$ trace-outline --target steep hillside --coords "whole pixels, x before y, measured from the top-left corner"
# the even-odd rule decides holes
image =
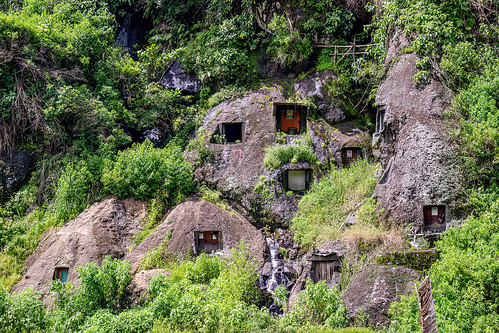
[[[18,0],[0,3],[0,332],[420,332],[419,310],[413,286],[428,274],[431,278],[439,332],[495,332],[499,326],[498,162],[499,142],[499,6],[494,0],[418,1],[283,0],[278,2],[221,0],[107,1]]]

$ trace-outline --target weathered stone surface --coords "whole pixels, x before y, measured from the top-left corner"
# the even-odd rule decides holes
[[[161,85],[166,88],[171,89],[180,89],[181,92],[185,94],[195,94],[199,93],[201,86],[201,82],[192,74],[186,73],[179,62],[175,60],[172,65],[165,74],[161,80]]]
[[[275,140],[277,131],[275,118],[273,114],[273,102],[285,102],[281,87],[271,87],[265,90],[250,93],[242,98],[231,101],[224,101],[209,111],[204,120],[203,128],[207,135],[206,147],[213,152],[195,172],[196,179],[200,182],[206,182],[208,186],[218,189],[241,212],[245,213],[245,217],[252,218],[250,213],[254,207],[253,202],[256,198],[253,192],[254,187],[259,181],[259,177],[263,172],[264,147],[271,145]],[[242,143],[218,144],[208,142],[216,132],[218,126],[224,123],[235,123],[238,122],[243,123]]]
[[[47,286],[53,278],[55,267],[69,267],[68,281],[78,283],[77,267],[92,262],[100,265],[106,255],[116,258],[123,258],[127,252],[132,236],[141,230],[141,221],[146,215],[146,204],[142,202],[131,199],[120,200],[112,196],[92,205],[74,219],[58,230],[49,232],[43,236],[37,249],[25,262],[27,272],[18,283],[13,287],[12,291],[19,291],[27,287],[31,287],[41,293],[42,297],[47,294]]]
[[[397,267],[370,265],[354,276],[348,286],[342,297],[345,302],[350,317],[354,318],[358,311],[361,309],[369,315],[369,322],[370,326],[380,327],[388,323],[388,319],[387,315],[391,302],[399,300],[400,295],[410,294],[414,287],[414,282],[420,279],[421,275],[417,272],[404,267]]]
[[[209,111],[204,120],[205,141],[207,148],[213,152],[195,172],[196,179],[221,192],[238,211],[242,213],[254,223],[265,221],[276,225],[287,226],[296,213],[299,196],[287,194],[281,182],[283,174],[288,170],[313,169],[313,179],[318,180],[322,175],[321,167],[308,162],[288,163],[275,170],[264,170],[263,163],[265,153],[264,148],[275,143],[277,130],[273,107],[274,103],[286,103],[282,86],[274,86],[256,91],[236,100],[223,102]],[[348,122],[335,124],[333,127],[322,120],[309,121],[307,126],[313,142],[315,152],[321,165],[328,165],[332,158],[337,166],[342,166],[341,148],[355,146],[364,149],[363,155],[368,157],[370,139],[365,130],[360,129]],[[210,143],[218,128],[226,123],[242,123],[243,133],[241,143],[221,144]],[[258,183],[264,174],[269,195],[263,198],[253,190]],[[286,140],[288,145],[300,135],[287,135]],[[305,95],[307,90],[303,87],[302,91]],[[318,93],[315,89],[310,94]]]
[[[400,54],[402,48],[410,44],[400,31],[393,37],[389,49],[387,61],[394,64],[388,72],[387,78],[379,88],[376,97],[376,103],[380,111],[384,111],[384,126],[377,126],[382,132],[375,133],[374,154],[380,159],[385,171],[375,190],[375,195],[378,199],[379,208],[384,208],[386,219],[393,219],[396,223],[413,225],[417,229],[421,229],[423,224],[423,205],[447,205],[446,218],[448,226],[453,224],[451,220],[456,221],[456,216],[452,217],[451,213],[462,190],[462,179],[456,147],[447,135],[447,128],[454,124],[447,124],[442,113],[450,101],[442,84],[434,79],[423,88],[416,85],[412,78],[418,71],[415,64],[418,57],[414,54]]]
[[[29,173],[30,164],[33,158],[33,154],[22,150],[16,150],[9,152],[5,152],[0,155],[0,199],[6,198],[20,188],[24,183]]]
[[[142,133],[141,140],[143,141],[147,140],[151,141],[154,145],[154,147],[159,148],[162,142],[163,137],[163,133],[161,133],[161,130],[157,127],[153,127],[153,128],[146,131]]]
[[[293,87],[298,96],[303,99],[308,98],[312,99],[317,107],[317,110],[324,120],[331,124],[351,120],[351,116],[346,113],[339,105],[338,101],[332,98],[328,92],[326,87],[329,80],[336,78],[335,74],[330,71],[325,71],[321,72],[315,72],[294,83]]]
[[[343,167],[342,152],[342,148],[360,148],[362,157],[368,159],[371,155],[370,138],[367,130],[357,127],[351,122],[344,122],[330,125],[322,121],[309,121],[309,127],[314,146],[314,150],[320,162],[327,165],[332,162],[339,167]]]
[[[127,308],[143,305],[144,301],[145,292],[149,283],[155,275],[160,274],[164,275],[169,277],[171,273],[163,269],[152,269],[150,270],[144,270],[139,272],[134,275],[132,280],[129,284],[125,290],[123,303]]]
[[[248,250],[252,252],[256,260],[263,264],[266,247],[265,240],[261,232],[238,213],[225,210],[210,202],[201,199],[191,198],[191,199],[179,205],[170,213],[162,224],[156,228],[154,232],[124,258],[131,261],[135,271],[138,268],[146,253],[158,247],[166,238],[169,232],[171,232],[171,239],[167,242],[166,251],[173,253],[180,258],[184,258],[189,255],[195,254],[195,232],[212,231],[222,231],[223,248],[219,255],[223,256],[227,256],[240,240],[244,239]]]

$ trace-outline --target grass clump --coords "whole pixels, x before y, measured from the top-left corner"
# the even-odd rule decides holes
[[[279,144],[265,148],[266,155],[263,162],[265,167],[269,169],[276,169],[288,162],[296,163],[300,160],[304,160],[313,163],[318,163],[317,157],[314,151],[312,139],[310,135],[306,135],[295,140],[292,145]]]
[[[291,226],[295,233],[295,239],[301,246],[308,248],[329,239],[339,236],[344,222],[348,215],[365,204],[372,205],[367,199],[371,196],[378,179],[373,176],[378,165],[359,160],[349,167],[330,174],[314,185],[299,203],[299,210],[293,221]],[[374,219],[367,218],[366,213],[376,214],[375,210],[369,209],[362,209],[362,220],[370,221]]]

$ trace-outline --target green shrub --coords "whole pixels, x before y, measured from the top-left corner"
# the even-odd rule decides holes
[[[100,99],[93,97],[90,89],[86,86],[76,86],[64,85],[57,88],[52,99],[47,102],[44,111],[44,115],[48,125],[51,129],[52,140],[62,145],[70,146],[75,145],[83,151],[92,152],[96,151],[101,145],[101,141],[105,142],[113,150],[122,145],[129,143],[130,139],[121,128],[115,126],[118,115],[116,110],[108,108]]]
[[[102,173],[104,165],[104,161],[98,156],[91,156],[85,160],[81,160],[67,164],[64,169],[58,180],[55,192],[55,196],[50,205],[49,211],[54,213],[61,222],[74,217],[89,205],[92,201],[98,197],[99,183]]]
[[[314,284],[310,278],[307,280],[305,290],[300,293],[297,298],[295,307],[290,311],[286,313],[282,319],[282,323],[287,327],[301,327],[312,324],[317,325],[324,325],[329,328],[339,328],[347,326],[348,322],[347,310],[342,300],[339,292],[337,286],[333,286],[333,288],[329,290],[324,280]]]
[[[488,70],[482,75],[475,78],[472,83],[457,96],[453,102],[455,107],[463,114],[462,126],[461,130],[457,133],[457,137],[462,147],[461,156],[469,180],[469,184],[476,188],[481,187],[497,187],[499,184],[499,169],[496,157],[499,152],[499,68],[497,65],[494,69]]]
[[[126,287],[131,280],[131,263],[128,261],[122,261],[106,256],[103,261],[100,267],[93,263],[89,263],[78,269],[79,276],[81,280],[81,287],[80,292],[87,302],[89,309],[96,308],[94,309],[102,308],[117,309],[120,305],[120,300]]]
[[[194,262],[189,262],[188,266],[186,267],[185,278],[193,283],[208,284],[211,280],[216,278],[220,275],[221,267],[221,262],[217,256],[209,258],[203,252],[200,256],[198,256]]]
[[[16,294],[10,295],[0,287],[0,332],[18,332],[27,333],[37,331],[42,331],[45,327],[45,312],[36,292],[28,288]]]
[[[102,177],[102,182],[107,192],[122,198],[131,197],[142,200],[153,198],[159,193],[171,203],[179,202],[181,198],[187,195],[195,188],[192,179],[192,168],[190,164],[185,161],[182,153],[179,147],[173,145],[169,145],[163,149],[156,149],[148,139],[141,144],[136,144],[131,148],[118,153],[117,161],[111,164],[104,173]]]
[[[468,42],[462,42],[455,45],[451,44],[444,47],[444,54],[442,57],[440,65],[443,73],[450,81],[449,83],[454,90],[464,87],[470,83],[476,74],[482,70],[484,64],[482,61],[482,54],[479,55],[473,44]]]
[[[137,308],[124,311],[116,315],[107,309],[97,311],[93,316],[88,318],[81,331],[85,333],[143,333],[151,331],[153,324],[153,313],[148,309]]]
[[[258,43],[255,34],[253,24],[254,16],[247,11],[242,14],[232,18],[223,20],[220,24],[212,26],[204,31],[197,33],[195,37],[187,43],[185,48],[179,55],[182,65],[189,71],[193,71],[202,82],[217,89],[221,88],[225,85],[234,84],[241,86],[247,85],[253,82],[256,78],[256,47]]]
[[[317,163],[318,161],[314,151],[312,140],[310,135],[306,135],[294,140],[293,144],[288,145],[280,144],[265,148],[266,155],[263,162],[265,167],[269,169],[276,169],[288,162],[296,163],[300,160],[308,161],[312,163]]]

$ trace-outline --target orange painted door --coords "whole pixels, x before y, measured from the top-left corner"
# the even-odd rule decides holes
[[[286,132],[291,128],[295,128],[297,133],[299,133],[300,129],[300,122],[299,112],[292,110],[284,110],[286,111],[281,111],[281,131],[285,131]],[[292,114],[292,117],[289,116]]]

